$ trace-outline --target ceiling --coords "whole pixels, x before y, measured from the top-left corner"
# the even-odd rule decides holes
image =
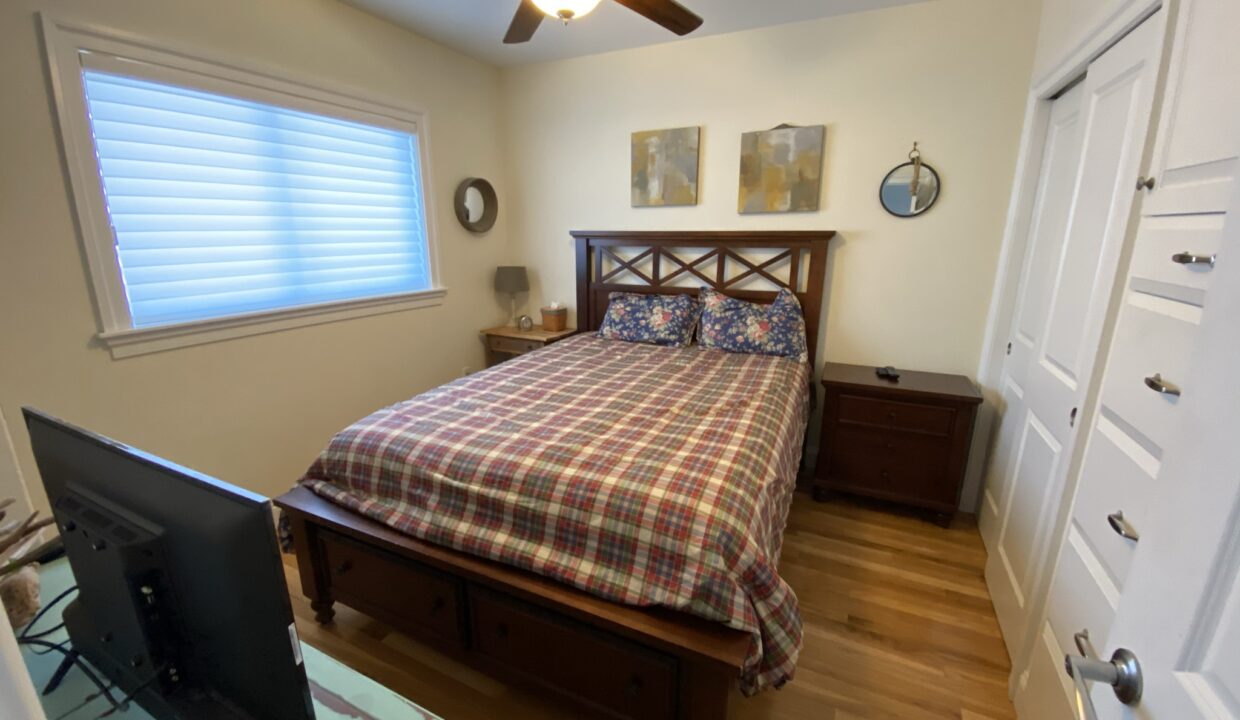
[[[354,6],[405,27],[423,36],[495,65],[505,66],[547,61],[675,41],[677,36],[610,0],[604,0],[590,15],[565,25],[550,18],[545,19],[532,40],[521,45],[503,45],[502,39],[520,0],[343,0]],[[691,38],[777,25],[912,3],[922,0],[679,0],[682,4],[704,18],[704,24],[687,37]]]

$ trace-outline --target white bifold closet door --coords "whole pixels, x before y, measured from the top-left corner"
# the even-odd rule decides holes
[[[1013,325],[1010,351],[1000,381],[1006,406],[980,518],[989,553],[986,578],[1010,655],[1018,662],[1030,646],[1045,599],[1049,565],[1063,520],[1065,480],[1082,420],[1081,413],[1095,373],[1100,342],[1134,200],[1134,187],[1147,137],[1164,26],[1161,13],[1153,15],[1089,65],[1084,81],[1055,101]]]

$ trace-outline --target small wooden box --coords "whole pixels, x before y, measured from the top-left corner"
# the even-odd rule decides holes
[[[567,308],[563,307],[556,308],[548,307],[541,308],[542,322],[543,330],[555,332],[564,330],[567,325]]]

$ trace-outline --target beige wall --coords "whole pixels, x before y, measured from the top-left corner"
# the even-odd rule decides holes
[[[1038,3],[949,0],[515,69],[502,73],[332,0],[68,1],[8,0],[0,6],[0,87],[6,98],[0,148],[0,405],[36,506],[44,503],[19,410],[27,403],[245,487],[273,495],[289,486],[333,432],[365,413],[450,379],[483,361],[475,332],[507,314],[490,289],[492,267],[509,261],[527,264],[535,280],[529,308],[551,299],[574,301],[569,229],[830,228],[840,232],[831,252],[825,357],[832,360],[972,373],[976,367],[1033,54]],[[91,338],[98,330],[71,208],[34,11],[60,11],[246,65],[252,62],[419,106],[427,111],[441,266],[449,293],[444,306],[345,321],[118,360]],[[739,133],[785,122],[828,125],[822,211],[795,215],[738,216],[735,212]],[[632,130],[702,125],[701,199],[697,208],[629,208],[628,142]],[[891,218],[876,204],[877,183],[916,138],[944,179],[944,195],[933,211],[915,221]],[[500,222],[486,237],[471,236],[456,225],[449,205],[456,182],[469,175],[491,178],[501,196]]]
[[[506,70],[503,83],[505,127],[513,211],[510,228],[521,255],[537,275],[531,301],[574,300],[573,260],[568,232],[573,229],[837,229],[830,260],[824,356],[829,360],[975,374],[1013,173],[1038,17],[1037,2],[941,1]],[[740,216],[736,213],[740,133],[785,123],[827,125],[827,141],[821,210],[815,213]],[[633,130],[702,125],[699,206],[684,208],[630,208],[629,136]],[[886,172],[905,157],[913,140],[921,141],[925,160],[940,172],[945,188],[936,208],[911,221],[886,215],[877,202],[877,186]]]
[[[505,317],[503,305],[490,290],[492,268],[507,258],[506,212],[489,235],[473,237],[457,226],[450,206],[455,183],[467,176],[490,177],[504,200],[497,71],[332,0],[110,0],[106,2],[7,0],[0,4],[0,97],[4,97],[0,146],[0,405],[36,506],[45,504],[19,408],[27,403],[184,464],[271,496],[289,487],[336,430],[375,409],[456,377],[465,365],[477,369],[483,361],[476,331]],[[429,119],[432,188],[444,284],[450,288],[443,306],[320,325],[118,360],[91,338],[98,330],[61,158],[35,11],[59,11],[154,39],[164,46],[196,48],[234,63],[285,69],[292,78],[323,78],[338,86],[424,108]]]
[[[1135,5],[1139,0],[1042,0],[1043,5],[1034,66],[1034,79],[1038,80],[1064,60],[1086,40],[1088,35],[1127,6]]]

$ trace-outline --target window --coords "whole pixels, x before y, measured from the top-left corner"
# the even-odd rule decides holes
[[[158,83],[88,70],[83,75],[91,127],[132,325],[140,327],[430,288],[413,138],[409,134]]]
[[[45,19],[53,65],[60,76],[57,98],[105,339],[117,356],[377,311],[439,300],[424,201],[420,116],[370,102],[154,50],[74,30]]]

